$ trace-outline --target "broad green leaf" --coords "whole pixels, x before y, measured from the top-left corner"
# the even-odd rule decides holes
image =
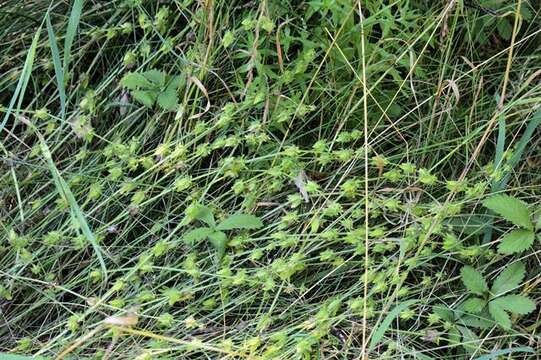
[[[388,313],[384,319],[374,331],[370,338],[369,351],[372,351],[375,347],[382,339],[385,333],[391,324],[400,313],[404,310],[418,301],[419,300],[409,300],[399,304],[395,307]]]
[[[202,205],[199,205],[196,210],[193,216],[196,219],[204,222],[208,225],[214,228],[216,226],[214,216],[210,208],[207,207]]]
[[[487,208],[493,211],[507,220],[518,226],[529,229],[534,228],[530,218],[530,214],[527,205],[522,201],[507,195],[494,195],[484,201],[483,205]]]
[[[488,291],[488,287],[486,281],[480,273],[470,266],[464,266],[461,270],[461,277],[462,281],[468,290],[475,294],[479,295],[483,295]]]
[[[498,246],[498,252],[507,255],[521,252],[529,248],[533,244],[535,237],[534,231],[519,229],[518,230],[514,230],[505,235]]]
[[[505,18],[500,18],[496,25],[499,35],[506,40],[509,40],[511,37],[513,32],[513,28],[510,22]]]
[[[221,259],[225,253],[225,251],[227,243],[227,238],[226,234],[220,231],[215,231],[209,235],[209,238],[211,243],[215,249],[217,253],[217,259]]]
[[[457,328],[460,332],[462,335],[462,340],[463,346],[469,353],[473,352],[477,350],[479,345],[479,339],[475,333],[470,329],[467,327],[461,326],[457,326]]]
[[[482,314],[470,315],[466,315],[461,318],[460,322],[469,327],[473,327],[481,329],[488,329],[494,325],[494,321],[490,319],[490,315],[487,310],[483,310]],[[487,311],[485,315],[485,311]]]
[[[220,223],[217,227],[220,230],[245,229],[257,229],[262,227],[263,225],[262,221],[257,217],[253,215],[246,214],[242,214],[234,214],[230,216]]]
[[[147,91],[135,90],[137,91],[132,91],[132,95],[136,101],[142,103],[145,107],[152,108],[156,100],[156,93],[153,91]]]
[[[224,48],[227,48],[233,43],[234,39],[234,35],[229,29],[224,35],[222,39],[222,44]]]
[[[438,315],[442,319],[446,321],[451,322],[453,321],[454,317],[453,311],[448,308],[444,306],[434,306],[433,309],[434,313]]]
[[[155,86],[160,89],[164,87],[165,86],[166,76],[162,71],[154,70],[156,69],[152,69],[142,73],[143,76],[148,80]]]
[[[167,90],[159,94],[157,101],[160,106],[161,107],[166,110],[170,111],[174,111],[177,109],[178,103],[177,93],[176,90],[168,89]]]
[[[192,230],[186,233],[183,237],[184,242],[189,245],[192,245],[199,241],[206,239],[210,234],[214,232],[214,230],[210,228],[206,227],[201,227]]]
[[[490,303],[497,303],[498,306],[503,309],[514,314],[518,314],[523,315],[530,313],[536,309],[536,305],[534,301],[525,296],[519,295],[508,295],[495,299]]]
[[[511,327],[511,321],[509,316],[505,311],[500,305],[499,303],[495,301],[491,301],[489,304],[489,311],[491,315],[496,322],[503,327],[507,329]]]
[[[491,291],[495,297],[515,288],[520,284],[524,277],[525,273],[525,267],[522,262],[518,261],[510,265],[503,270],[498,276],[493,283]]]
[[[457,328],[456,326],[452,326],[448,331],[448,336],[449,336],[448,340],[450,344],[456,345],[461,343],[461,338],[462,336],[460,332]]]
[[[487,303],[484,299],[478,298],[470,298],[464,302],[462,306],[465,311],[472,313],[480,313],[486,305]]]
[[[120,83],[122,86],[127,88],[131,90],[135,90],[143,88],[144,89],[148,89],[152,87],[152,84],[142,75],[138,73],[128,73],[121,79]]]

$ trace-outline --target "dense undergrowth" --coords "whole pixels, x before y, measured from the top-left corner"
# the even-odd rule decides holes
[[[536,0],[501,1],[265,0],[260,1],[184,0],[158,1],[135,0],[54,2],[5,0],[0,9],[2,41],[0,63],[1,142],[0,181],[0,351],[49,358],[141,359],[218,358],[273,359],[453,359],[536,358],[541,348],[540,188],[541,4]]]

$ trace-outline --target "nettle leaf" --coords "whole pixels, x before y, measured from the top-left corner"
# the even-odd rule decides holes
[[[484,299],[478,298],[470,298],[464,302],[462,306],[463,308],[466,312],[475,313],[480,313],[486,305],[487,303]]]
[[[535,234],[533,231],[522,229],[517,229],[519,230],[514,230],[505,235],[498,246],[498,253],[509,255],[510,254],[521,252],[529,248],[533,243],[535,238]]]
[[[499,307],[511,313],[516,314],[525,315],[535,310],[536,306],[535,302],[529,298],[525,296],[519,295],[507,295],[496,299],[492,301],[497,303]]]
[[[493,211],[507,220],[518,226],[528,229],[532,229],[533,225],[530,218],[530,214],[527,205],[522,201],[507,195],[494,195],[484,201],[483,205],[487,208]]]
[[[138,73],[128,73],[121,79],[120,83],[122,86],[127,88],[131,90],[136,90],[142,88],[147,89],[152,87],[152,84],[142,75]]]
[[[501,326],[507,329],[511,327],[511,321],[509,316],[502,307],[501,307],[499,302],[495,301],[491,301],[489,304],[489,311],[494,320]]]
[[[201,227],[192,230],[186,233],[183,237],[184,242],[189,245],[194,245],[196,242],[201,241],[207,238],[210,234],[214,232],[215,231],[211,228],[207,227]]]
[[[483,310],[480,314],[463,316],[459,321],[469,327],[473,327],[481,329],[488,329],[493,326],[493,322],[490,318],[490,315],[487,310]]]
[[[492,292],[494,296],[498,296],[519,286],[525,275],[525,265],[520,261],[512,264],[507,267],[503,270],[495,280],[492,286],[491,292]]]
[[[235,214],[230,216],[220,223],[217,227],[217,229],[222,230],[245,229],[257,229],[262,227],[263,225],[262,221],[257,217],[253,215],[246,214],[242,214],[238,213],[240,214]]]
[[[202,221],[206,223],[211,227],[215,227],[215,219],[213,214],[210,208],[207,207],[202,205],[199,205],[193,215],[194,219],[196,219]]]
[[[166,91],[160,93],[158,96],[157,100],[159,105],[164,109],[170,111],[174,111],[177,109],[178,103],[178,99],[176,90],[168,88]]]
[[[216,250],[218,259],[221,259],[225,253],[225,251],[227,243],[227,238],[226,234],[220,231],[214,231],[208,236],[210,240],[211,243],[215,249]]]
[[[462,281],[468,290],[473,293],[479,295],[483,295],[488,291],[488,287],[486,281],[480,273],[470,266],[464,266],[461,270],[461,277]]]
[[[156,101],[156,93],[153,91],[134,90],[136,91],[132,91],[132,95],[135,100],[141,103],[145,106],[149,108],[153,108],[152,107]]]
[[[149,81],[153,83],[153,85],[159,88],[163,88],[165,85],[166,79],[166,75],[162,72],[155,69],[151,69],[142,73],[143,76]]]

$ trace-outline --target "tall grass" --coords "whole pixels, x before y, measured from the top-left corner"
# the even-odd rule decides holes
[[[489,195],[505,193],[524,200],[535,218],[540,212],[539,104],[541,99],[540,16],[537,1],[310,1],[266,0],[255,2],[218,0],[25,2],[7,0],[1,7],[0,99],[2,106],[0,180],[0,351],[53,358],[145,359],[212,358],[348,359],[533,358],[539,351],[540,241],[521,254],[503,255],[496,248],[511,225],[480,205]],[[460,270],[470,264],[492,284],[503,268],[518,261],[525,263],[527,272],[515,291],[537,302],[536,311],[512,318],[512,328],[504,328],[491,318],[486,326],[464,322],[462,305],[468,296]],[[186,242],[184,234],[199,226],[192,213],[203,204],[220,220],[239,212],[260,217],[263,228],[230,231],[225,256],[219,257],[210,241]],[[144,94],[142,75],[180,79],[173,97],[146,103],[149,97],[166,92],[165,85]],[[127,87],[127,74],[137,74],[140,83]]]

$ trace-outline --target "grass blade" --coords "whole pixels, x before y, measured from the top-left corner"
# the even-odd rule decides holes
[[[62,67],[60,56],[56,39],[50,18],[49,13],[46,17],[46,22],[49,41],[50,47],[51,49],[54,67],[59,93],[61,109],[61,118],[65,120],[66,104],[66,99],[64,85],[64,71]]]
[[[40,36],[42,25],[40,25],[34,36],[24,64],[23,69],[16,88],[14,93],[10,101],[8,108],[0,125],[0,132],[2,131],[12,111],[14,106],[18,98],[17,109],[16,113],[19,111],[25,91],[29,81],[33,66],[37,47]]]
[[[371,337],[369,346],[368,351],[372,351],[377,344],[381,341],[385,333],[391,324],[394,319],[404,310],[418,301],[419,300],[409,300],[411,301],[406,301],[398,305],[391,311],[387,315],[377,328],[373,333]]]
[[[69,19],[65,40],[64,45],[64,64],[63,62],[64,73],[67,73],[68,68],[71,54],[71,50],[74,39],[76,34],[82,11],[83,4],[83,0],[75,0],[73,4]]]
[[[490,354],[485,355],[475,358],[475,360],[489,360],[494,359],[500,356],[521,352],[524,353],[534,353],[534,350],[530,347],[518,347],[516,348],[506,349],[495,351]]]
[[[40,133],[36,131],[36,133],[39,139],[43,155],[46,159],[47,163],[52,174],[55,185],[59,194],[65,197],[69,204],[72,217],[75,218],[80,226],[83,233],[92,246],[97,257],[104,274],[105,281],[107,281],[107,269],[102,254],[103,250],[102,250],[88,224],[85,217],[77,203],[75,198],[69,187],[69,186],[61,176],[57,168],[52,159],[52,156],[45,140]]]

